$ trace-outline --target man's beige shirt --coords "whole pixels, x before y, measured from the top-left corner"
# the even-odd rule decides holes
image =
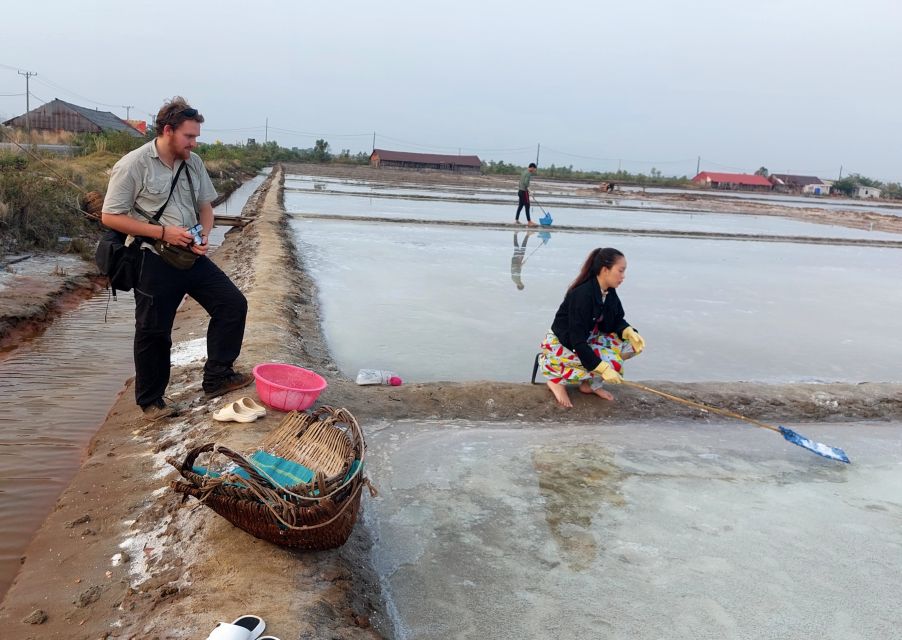
[[[154,139],[122,157],[113,167],[102,211],[111,214],[127,214],[136,219],[147,222],[146,218],[135,211],[135,204],[152,217],[166,202],[174,176],[182,162],[177,160],[172,170],[166,166],[159,157]],[[198,206],[214,201],[218,195],[201,158],[192,152],[185,168],[181,173],[178,182],[160,219],[160,223],[167,226],[173,225],[190,228],[197,222],[186,172],[190,171]]]

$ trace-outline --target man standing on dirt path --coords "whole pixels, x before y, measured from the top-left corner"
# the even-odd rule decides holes
[[[204,366],[203,389],[208,396],[219,395],[248,385],[253,379],[251,375],[234,372],[232,366],[241,351],[247,310],[247,301],[239,289],[206,255],[208,248],[207,240],[214,218],[212,203],[217,194],[202,160],[194,152],[204,117],[181,97],[177,96],[162,106],[155,121],[156,138],[124,156],[114,165],[102,209],[102,224],[128,235],[131,242],[141,242],[138,280],[134,290],[136,305],[136,324],[134,346],[136,401],[149,421],[176,415],[181,407],[166,403],[163,396],[170,379],[171,333],[176,312],[186,293],[194,299],[211,315],[207,335],[207,360]],[[176,266],[162,257],[158,249],[167,249],[176,246],[191,265]],[[159,213],[157,222],[152,224],[142,212],[152,217]],[[194,234],[188,230],[198,223],[201,228]]]
[[[515,222],[519,224],[520,212],[525,208],[526,219],[528,226],[537,226],[537,223],[531,221],[530,212],[529,186],[531,178],[537,171],[537,165],[534,163],[530,163],[527,169],[521,175],[518,186],[518,207],[516,213]]]

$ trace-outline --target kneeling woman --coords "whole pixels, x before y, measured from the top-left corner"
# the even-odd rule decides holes
[[[597,248],[590,253],[575,280],[570,286],[541,347],[539,363],[547,385],[560,406],[572,407],[565,385],[579,383],[579,391],[588,394],[595,394],[606,400],[613,400],[613,396],[602,388],[602,383],[622,383],[623,361],[639,353],[645,348],[645,342],[635,329],[626,322],[623,308],[615,290],[624,281],[627,264],[624,254],[614,248]]]

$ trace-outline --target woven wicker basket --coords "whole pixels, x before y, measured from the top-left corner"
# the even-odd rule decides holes
[[[370,484],[362,474],[366,446],[359,424],[348,410],[324,406],[312,413],[290,412],[276,429],[268,435],[259,448],[300,464],[315,472],[311,482],[287,487],[280,486],[257,469],[243,456],[225,447],[211,443],[192,449],[181,463],[171,458],[167,461],[177,468],[187,482],[177,481],[169,484],[175,491],[198,499],[236,526],[256,537],[281,546],[312,550],[331,549],[342,545],[349,536],[357,518],[363,486]],[[233,473],[225,473],[215,477],[194,472],[193,467],[199,455],[207,452],[222,455],[247,472],[250,478],[243,478]],[[355,459],[360,464],[349,474]]]

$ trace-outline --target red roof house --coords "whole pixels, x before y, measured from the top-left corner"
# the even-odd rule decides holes
[[[744,174],[724,173],[703,171],[693,178],[692,181],[698,184],[703,184],[713,188],[724,189],[740,189],[771,190],[773,186],[766,176],[750,174]]]

